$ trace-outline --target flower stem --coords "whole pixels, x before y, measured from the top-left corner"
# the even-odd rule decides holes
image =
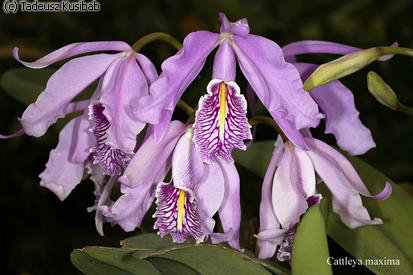
[[[413,57],[413,49],[400,47],[377,47],[377,49],[380,53],[382,55],[395,54],[404,55],[408,56]]]
[[[183,111],[189,116],[192,116],[194,112],[194,109],[188,104],[184,101],[183,100],[179,100],[177,104],[177,107],[181,109]]]
[[[404,113],[411,115],[413,115],[413,108],[402,104],[400,104],[398,109],[397,110]]]
[[[132,49],[137,52],[141,50],[145,45],[149,43],[157,40],[161,40],[166,42],[178,49],[182,48],[182,44],[176,39],[170,35],[166,33],[160,32],[155,32],[149,34],[142,37],[138,40],[132,45]]]
[[[284,141],[287,141],[288,139],[285,135],[280,128],[272,118],[265,116],[257,116],[248,120],[251,125],[252,126],[260,124],[264,124],[269,126],[276,130],[281,136]]]

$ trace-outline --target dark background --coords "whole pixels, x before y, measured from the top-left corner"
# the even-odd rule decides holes
[[[181,40],[191,31],[202,29],[216,31],[219,26],[217,13],[224,10],[231,22],[247,16],[252,32],[272,39],[282,46],[294,41],[306,39],[329,40],[363,48],[389,45],[397,40],[401,46],[413,48],[413,0],[375,1],[371,0],[331,1],[325,0],[255,1],[216,0],[210,1],[189,0],[183,1],[101,1],[101,11],[96,13],[29,13],[5,14],[0,10],[0,74],[12,68],[23,67],[10,57],[13,45],[21,47],[21,58],[31,60],[72,42],[106,40],[121,40],[132,43],[143,35],[157,31],[167,32]],[[1,176],[0,207],[1,211],[0,248],[2,252],[0,259],[0,274],[75,274],[79,273],[70,263],[69,254],[72,249],[90,245],[118,245],[121,239],[131,235],[123,232],[117,227],[105,226],[106,238],[99,237],[94,227],[94,214],[86,213],[86,208],[94,203],[93,184],[87,181],[78,186],[72,194],[62,203],[54,194],[39,186],[38,174],[43,171],[50,150],[55,147],[58,132],[53,126],[43,138],[23,137],[11,140],[0,140]],[[413,182],[412,153],[413,117],[392,111],[379,104],[368,92],[366,81],[367,71],[373,70],[380,74],[393,88],[403,103],[413,105],[413,60],[406,57],[397,56],[391,60],[374,64],[352,76],[346,77],[343,81],[354,93],[362,120],[371,130],[378,146],[362,157],[397,182]],[[18,128],[17,118],[21,115],[25,106],[0,90],[0,133],[9,133]],[[250,193],[247,186],[250,176],[242,176],[242,195],[248,194],[243,206],[250,217],[242,222],[255,229],[259,194],[259,185]],[[159,70],[162,61],[176,51],[162,42],[154,42],[144,48],[142,52],[152,59]],[[198,96],[205,92],[206,84],[210,77],[210,69],[205,69],[184,97],[195,107]],[[327,55],[302,56],[301,60],[319,63],[331,60],[335,56]],[[274,139],[272,130],[264,126],[259,126],[257,140]],[[331,241],[331,252],[341,256],[343,252]],[[329,136],[323,136],[324,140],[334,143],[334,139]],[[367,272],[364,268],[358,272]]]

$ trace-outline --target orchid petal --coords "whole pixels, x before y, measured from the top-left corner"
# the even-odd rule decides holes
[[[157,124],[162,120],[165,126],[157,129],[164,131],[157,134],[158,138],[162,138],[171,118],[172,114],[179,99],[189,85],[201,70],[209,53],[215,48],[219,39],[219,35],[205,31],[198,31],[190,34],[185,38],[182,49],[175,55],[167,59],[162,65],[162,73],[158,79],[151,86],[150,91],[150,95],[141,99],[140,103],[141,107],[134,113],[137,117],[146,122],[153,124]]]
[[[181,137],[176,145],[173,155],[172,162],[172,176],[175,187],[180,189],[187,190],[193,189],[194,185],[198,183],[198,182],[203,176],[204,165],[197,152],[192,142],[192,129],[188,128],[185,134]]]
[[[115,148],[119,149],[126,153],[132,154],[136,144],[136,135],[144,128],[145,123],[135,119],[133,114],[134,104],[143,96],[147,95],[148,91],[148,87],[145,77],[137,63],[136,59],[132,55],[126,58],[119,59],[109,67],[102,84],[102,96],[100,101],[105,107],[104,114],[110,123],[110,127],[107,131],[107,143]]]
[[[244,38],[235,36],[233,45],[242,71],[250,84],[262,102],[272,115],[281,108],[288,112],[286,117],[294,123],[295,128],[299,129],[313,127],[317,126],[322,115],[318,113],[317,106],[308,93],[304,91],[302,82],[299,74],[293,65],[284,61],[283,53],[277,44],[270,40],[256,35],[250,35]]]
[[[124,194],[114,203],[112,207],[102,207],[102,213],[108,220],[121,226],[125,231],[129,232],[140,226],[145,215],[151,206],[155,198],[156,184],[163,180],[166,176],[171,167],[171,156],[165,161],[158,162],[156,167],[150,172],[147,178],[147,180],[136,186],[130,187],[124,184],[121,184],[121,192]],[[133,165],[134,170],[140,171],[140,169]],[[175,123],[171,123],[172,128]],[[147,173],[150,171],[144,171]]]
[[[248,35],[250,30],[247,19],[245,18],[239,20],[235,22],[229,22],[227,18],[224,13],[220,13],[217,15],[219,15],[221,23],[221,27],[220,32],[223,33],[230,33],[241,36],[245,36],[244,37]]]
[[[76,136],[73,136],[71,148],[70,161],[76,163],[83,163],[88,158],[91,153],[91,148],[96,144],[96,140],[89,130],[90,128],[90,122],[88,118],[88,114],[87,109],[83,115],[80,119],[75,120]]]
[[[295,62],[295,55],[307,54],[322,53],[344,55],[349,54],[363,49],[333,42],[326,41],[312,40],[304,40],[302,41],[298,41],[285,45],[282,49],[286,58],[290,62]],[[393,55],[386,55],[379,58],[378,61],[385,61],[393,57]],[[398,47],[398,43],[396,42],[391,45],[391,47]]]
[[[48,127],[65,114],[68,105],[72,99],[105,72],[108,66],[119,57],[119,55],[97,54],[97,55],[81,57],[71,60],[54,73],[48,81],[46,88],[39,96],[35,103],[31,104],[24,112],[20,120],[27,134],[37,137],[42,136],[46,131]]]
[[[4,135],[0,134],[0,139],[6,139],[18,137],[23,136],[25,134],[24,129],[19,129],[19,130],[12,134],[6,135]]]
[[[156,69],[152,62],[145,56],[144,55],[139,53],[135,53],[136,58],[145,76],[148,83],[148,84],[152,84],[154,82],[158,79],[158,74]]]
[[[123,175],[119,180],[122,184],[131,187],[143,185],[154,182],[156,175],[170,156],[180,136],[184,133],[186,126],[178,121],[173,121],[169,126],[164,139],[157,145],[154,139],[154,133],[148,137],[133,157]]]
[[[13,55],[16,60],[27,67],[37,69],[43,68],[49,66],[49,65],[64,59],[77,55],[91,52],[102,51],[130,51],[131,47],[124,42],[120,41],[103,41],[101,42],[87,42],[73,43],[65,46],[57,50],[52,52],[45,56],[33,62],[27,62],[20,60],[18,53],[19,49],[17,47],[13,49]]]
[[[101,236],[104,236],[103,228],[103,224],[106,219],[105,218],[101,211],[102,206],[106,205],[108,204],[108,200],[110,201],[109,197],[110,195],[117,178],[116,176],[111,176],[109,180],[104,187],[99,197],[96,208],[95,221],[95,225],[98,232]]]
[[[217,162],[220,167],[224,177],[225,183],[225,193],[223,201],[221,206],[218,211],[222,226],[224,230],[224,234],[231,232],[227,240],[230,246],[235,249],[240,250],[239,239],[239,234],[241,217],[240,210],[240,181],[238,173],[236,168],[233,162],[217,158]],[[211,235],[211,240],[218,240],[219,236],[218,234]]]
[[[391,184],[387,181],[384,188],[380,193],[376,195],[372,195],[368,190],[364,184],[360,177],[347,158],[346,158],[329,145],[321,141],[316,139],[312,139],[312,143],[318,153],[323,155],[336,169],[341,171],[347,178],[351,184],[354,189],[359,193],[366,197],[370,197],[377,200],[383,200],[389,197],[392,191]]]
[[[304,195],[306,199],[308,199],[315,194],[316,188],[316,177],[313,165],[311,160],[304,150],[294,146],[294,153],[293,158],[294,158],[291,175],[292,181],[297,183],[298,190]]]
[[[281,243],[282,239],[278,239],[284,230],[280,229],[280,225],[274,212],[272,202],[272,180],[277,166],[282,156],[284,145],[280,137],[279,137],[275,145],[275,149],[265,175],[262,187],[260,210],[260,227],[259,234],[256,235],[259,249],[258,257],[261,259],[271,258],[275,253],[277,245]]]
[[[82,118],[78,116],[78,118],[71,120],[62,130],[59,135],[59,141],[57,147],[50,152],[49,160],[46,166],[46,168],[39,176],[41,180],[40,185],[47,188],[53,192],[63,201],[77,185],[81,182],[84,168],[84,163],[75,163],[70,160],[72,148],[75,143],[84,141],[78,139],[78,127]]]
[[[220,79],[226,82],[235,81],[236,71],[236,60],[234,52],[226,39],[220,45],[217,52],[215,56],[213,67],[213,79]]]
[[[326,124],[325,132],[333,134],[336,137],[337,143],[342,149],[347,151],[353,155],[358,155],[366,153],[370,149],[375,147],[375,143],[369,129],[363,125],[359,117],[359,113],[355,107],[353,94],[349,89],[340,82],[336,80],[316,88],[312,90],[310,94],[317,103],[325,116]],[[303,81],[316,69],[317,65],[302,63],[293,63],[301,74]]]
[[[293,145],[288,142],[285,147],[284,154],[281,160],[278,168],[274,176],[272,194],[273,199],[272,202],[274,211],[283,229],[287,229],[294,225],[298,222],[301,215],[304,214],[308,207],[305,196],[300,192],[298,179],[293,175],[296,171],[293,167],[300,164],[295,159]]]
[[[315,168],[318,174],[323,180],[329,189],[333,196],[333,211],[340,215],[341,221],[350,228],[354,228],[365,225],[372,224],[382,224],[381,220],[377,218],[371,219],[367,210],[362,204],[362,201],[358,191],[354,189],[348,178],[347,178],[343,172],[334,165],[329,158],[329,156],[319,151],[311,150],[307,152],[312,160]]]
[[[222,203],[224,197],[225,189],[225,180],[223,175],[221,169],[218,164],[213,164],[209,165],[206,165],[205,171],[204,173],[205,175],[203,180],[195,186],[194,191],[195,196],[198,201],[198,209],[202,220],[206,228],[205,232],[208,234],[212,233],[215,223],[213,217],[219,209]]]
[[[304,40],[302,41],[298,41],[288,44],[281,48],[286,58],[287,59],[294,62],[296,60],[290,60],[291,57],[294,58],[294,56],[303,54],[322,53],[328,53],[332,54],[345,55],[362,49],[342,44],[327,41],[311,40]]]

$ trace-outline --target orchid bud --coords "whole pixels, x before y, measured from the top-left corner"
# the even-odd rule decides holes
[[[336,80],[348,75],[361,69],[378,59],[382,54],[377,48],[372,48],[363,50],[352,53],[322,65],[317,68],[307,79],[304,84],[304,89],[308,91],[314,88],[322,85],[334,80]]]
[[[368,89],[373,96],[382,104],[390,108],[391,109],[395,110],[399,109],[400,105],[400,103],[396,95],[391,87],[385,83],[383,79],[376,73],[372,71],[370,71],[367,76],[368,88]]]

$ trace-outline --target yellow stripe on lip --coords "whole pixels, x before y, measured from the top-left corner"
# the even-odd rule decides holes
[[[220,85],[219,112],[219,135],[221,140],[223,140],[224,139],[225,123],[227,116],[227,107],[226,96],[227,90],[226,85],[223,81]]]
[[[186,196],[185,191],[181,190],[180,189],[179,194],[177,208],[178,208],[177,221],[177,228],[179,232],[182,232],[183,223],[183,219],[185,212],[185,208],[184,208]]]

